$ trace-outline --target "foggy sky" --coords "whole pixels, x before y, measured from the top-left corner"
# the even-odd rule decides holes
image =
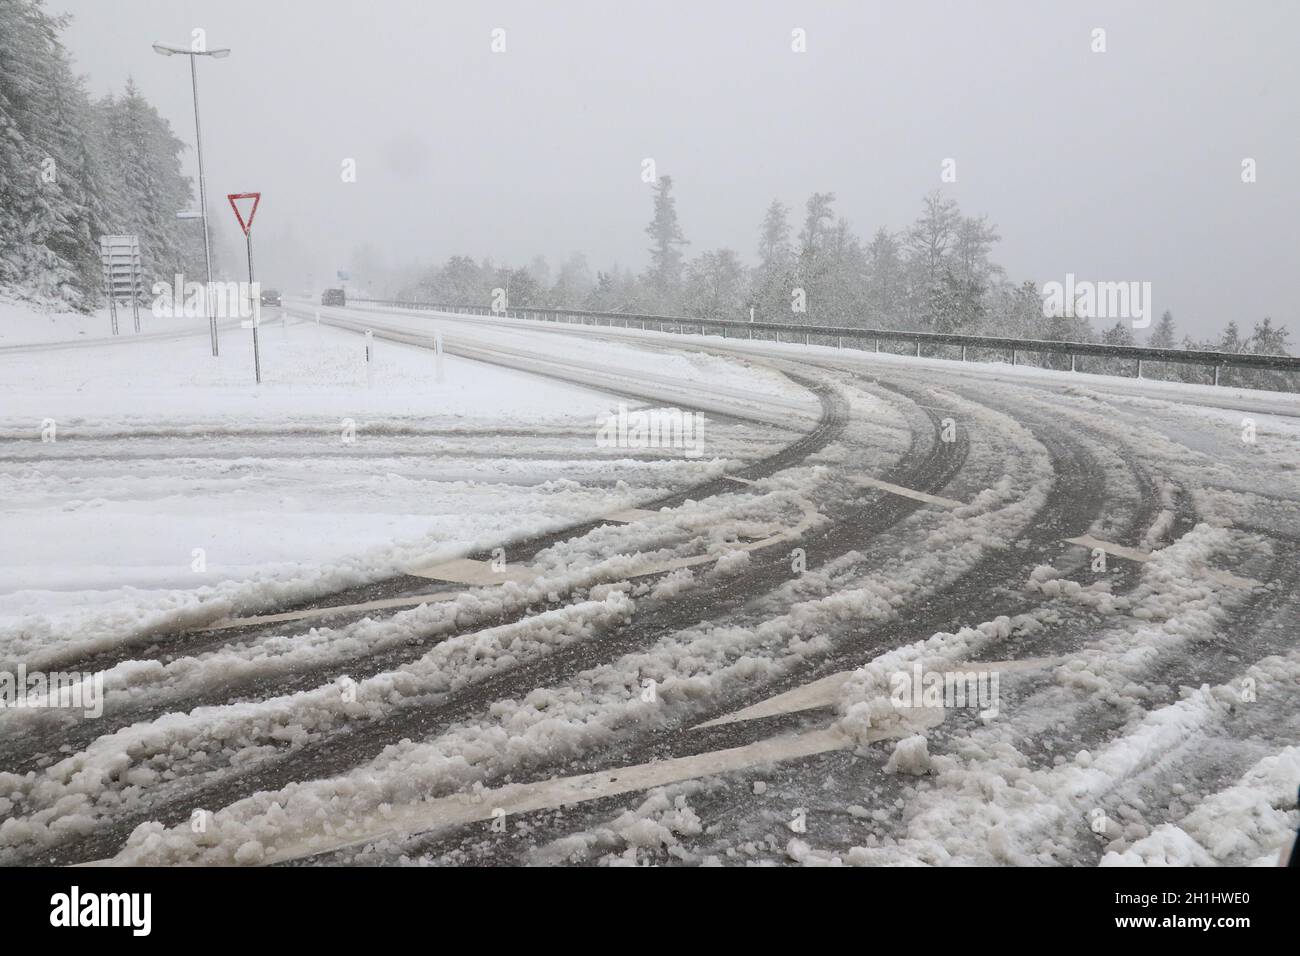
[[[939,185],[942,160],[956,159],[958,182],[944,187],[968,214],[988,214],[1003,236],[995,255],[1013,280],[1151,280],[1155,310],[1172,309],[1180,330],[1209,335],[1231,318],[1248,325],[1267,314],[1300,334],[1295,284],[1300,273],[1300,5],[1291,0],[1229,3],[856,2],[472,2],[465,0],[46,0],[49,9],[76,17],[64,39],[95,94],[121,90],[129,74],[189,145],[195,136],[187,60],[153,54],[153,40],[188,46],[192,28],[205,28],[209,47],[233,47],[229,59],[198,63],[209,203],[229,216],[225,193],[262,190],[255,235],[258,257],[272,269],[296,256],[310,258],[319,286],[365,241],[392,263],[432,264],[458,252],[521,265],[540,252],[556,267],[571,250],[586,252],[593,270],[615,263],[643,269],[651,196],[639,173],[646,156],[674,180],[688,255],[728,245],[753,262],[760,218],[773,197],[792,205],[796,231],[804,200],[814,190],[836,192],[836,208],[865,240],[880,225],[899,230],[916,218],[923,194]],[[491,29],[506,29],[507,53],[490,52]],[[1244,157],[1257,160],[1258,182],[1240,182]],[[1107,53],[1089,50],[1095,26],[1107,30]],[[794,27],[807,30],[807,53],[790,51]],[[341,182],[343,159],[356,159],[357,182]]]

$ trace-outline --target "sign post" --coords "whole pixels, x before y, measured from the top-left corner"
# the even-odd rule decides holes
[[[258,333],[260,321],[260,302],[254,282],[254,276],[251,241],[251,227],[260,199],[260,192],[228,194],[228,200],[246,238],[247,255],[249,278],[249,292],[252,310],[251,328],[252,332],[256,383],[261,384],[260,361],[260,349]],[[246,220],[237,202],[250,200],[251,204]]]

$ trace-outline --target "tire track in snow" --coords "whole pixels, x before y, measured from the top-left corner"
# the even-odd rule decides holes
[[[331,680],[346,669],[363,676],[384,671],[425,654],[431,645],[456,636],[525,619],[538,613],[536,606],[522,606],[512,613],[459,624],[451,633],[439,633],[432,641],[409,644],[386,654],[331,660],[328,664],[292,675],[280,684],[221,687],[209,698],[187,698],[186,705],[191,708],[206,702],[224,704],[245,694],[255,698],[320,684],[320,679]],[[818,427],[773,455],[735,471],[734,476],[755,481],[799,463],[837,438],[844,427],[845,408],[836,391],[810,379],[798,380],[817,395],[823,411]],[[84,745],[107,734],[114,729],[82,723],[88,730],[81,734],[66,729],[22,741],[26,748],[4,755],[6,768],[35,769],[35,762],[53,747]],[[717,478],[655,501],[654,506],[669,507],[719,494],[734,493],[738,486],[726,478]],[[573,528],[539,535],[510,547],[513,561],[524,560],[555,544],[574,538]],[[225,633],[205,641],[205,650],[251,639],[246,631],[235,638]],[[115,648],[97,661],[137,659],[136,649]],[[581,534],[607,524],[602,518],[577,526]],[[138,719],[140,715],[127,713],[115,722],[119,727]],[[175,711],[175,705],[171,703],[153,709],[152,716]],[[370,585],[349,596],[357,598],[374,594]],[[162,643],[150,649],[151,655],[160,655],[167,650]],[[197,647],[192,638],[184,646],[191,654]],[[421,578],[418,586],[426,590],[434,583]],[[401,592],[406,580],[390,590]],[[274,631],[273,627],[254,629],[259,632]]]
[[[589,667],[595,661],[632,649],[655,636],[699,621],[696,605],[687,603],[651,621],[639,616],[622,633],[599,641],[571,645],[536,662],[527,663],[473,685],[435,707],[393,714],[291,753],[243,778],[221,781],[168,807],[158,807],[112,826],[112,833],[97,832],[91,840],[53,850],[62,859],[82,859],[112,852],[137,821],[186,817],[198,802],[221,807],[254,791],[277,788],[295,780],[325,776],[365,761],[391,743],[409,737],[422,737],[461,714],[473,714],[498,700]],[[901,482],[933,469],[937,460],[946,463],[934,486],[942,487],[965,459],[965,442],[954,447],[931,441],[919,468],[911,461],[901,462],[890,475]],[[769,569],[742,589],[734,580],[711,588],[712,611],[722,606],[739,606],[764,589],[767,578],[784,581],[788,575],[786,557],[765,558]],[[918,502],[895,499],[867,509],[863,522],[853,528],[854,541],[896,522],[919,507]],[[834,400],[836,434],[843,427],[844,407]],[[835,394],[824,385],[806,380],[806,384],[830,399]],[[741,476],[757,477],[753,468]]]
[[[1005,554],[993,554],[928,606],[919,618],[910,618],[903,644],[925,639],[937,631],[956,627],[962,613],[993,614],[984,598],[990,589],[985,572],[991,572],[1020,586],[1033,568],[1060,550],[1060,541],[1073,530],[1089,526],[1115,491],[1107,485],[1086,446],[1058,424],[1040,415],[1026,425],[1051,452],[1056,479],[1044,512],[1056,511],[1065,523],[1034,521],[1023,543],[1030,547],[1009,568]],[[838,638],[847,648],[777,681],[767,682],[747,696],[733,697],[682,726],[650,732],[649,739],[629,747],[626,740],[529,774],[528,779],[575,774],[590,770],[680,757],[749,744],[778,733],[807,728],[807,712],[700,730],[693,729],[699,721],[728,713],[838,670],[899,640],[896,623],[860,634],[849,628]],[[1151,475],[1131,458],[1127,459],[1131,481],[1139,488],[1139,505],[1127,527],[1127,536],[1139,537],[1158,512],[1161,500]],[[417,838],[406,848],[409,853],[427,852],[445,840],[458,841],[457,835],[441,834],[423,842]],[[927,413],[938,430],[941,410],[926,393],[909,389],[907,393],[916,402],[927,398]],[[1031,611],[1045,602],[1036,596],[1002,612],[1011,615]],[[583,817],[596,817],[608,813],[608,800],[576,811]],[[1088,438],[1099,445],[1108,437],[1089,429]],[[1086,571],[1079,567],[1071,575],[1081,579]]]
[[[1149,499],[1147,495],[1143,495],[1142,498],[1142,503],[1146,503]],[[1054,460],[1054,465],[1055,463],[1055,458]]]

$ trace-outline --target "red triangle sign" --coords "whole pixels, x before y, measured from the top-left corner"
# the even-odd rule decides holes
[[[239,223],[245,235],[249,234],[260,199],[260,192],[237,194],[228,194],[228,199]],[[246,220],[239,207],[237,200],[252,201]]]

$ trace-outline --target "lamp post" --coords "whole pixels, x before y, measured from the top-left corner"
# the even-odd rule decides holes
[[[224,58],[230,54],[230,49],[225,48],[208,51],[194,50],[155,42],[151,48],[161,56],[185,55],[190,58],[196,133],[196,151],[198,160],[200,191],[200,210],[203,226],[206,278],[204,301],[210,324],[210,338],[213,357],[219,356],[219,347],[216,317],[212,307],[210,233],[207,219],[206,188],[201,139],[197,85],[196,56],[210,56],[214,58]]]

